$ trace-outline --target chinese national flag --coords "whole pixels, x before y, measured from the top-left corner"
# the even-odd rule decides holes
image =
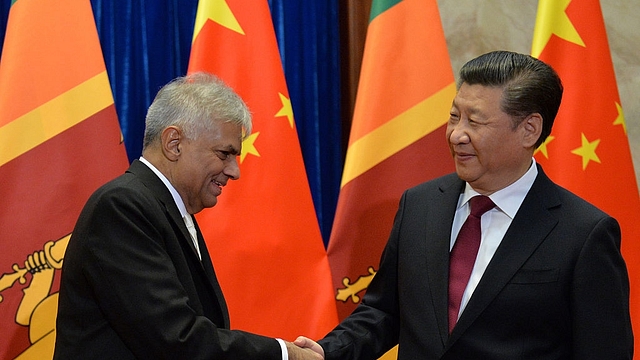
[[[632,321],[635,329],[640,329],[640,217],[640,200],[626,130],[625,121],[620,101],[602,13],[598,0],[540,0],[532,45],[532,55],[548,63],[557,71],[563,82],[564,88],[563,100],[550,137],[536,152],[536,159],[553,180],[595,205],[618,220],[622,231],[622,251],[629,271],[631,287],[631,297],[630,301]],[[640,338],[636,336],[636,350]]]
[[[409,187],[453,171],[454,167],[445,138],[445,130],[452,101],[455,95],[455,84],[436,0],[373,0],[368,28],[352,125],[338,203],[328,251],[337,297],[338,311],[341,319],[349,315],[358,304],[378,266],[381,254],[388,237],[402,192]]]
[[[41,0],[17,0],[11,5],[0,65],[0,200],[0,311],[0,359],[50,359],[53,355],[59,274],[69,236],[81,209],[89,195],[99,186],[123,172],[128,164],[92,11],[90,0],[45,1]]]
[[[243,143],[240,180],[229,183],[217,205],[198,214],[197,219],[204,235],[229,308],[232,328],[292,340],[302,334],[319,339],[338,323],[327,256],[323,244],[300,149],[289,97],[267,0],[253,0],[250,5],[244,0],[200,0],[197,15],[188,73],[206,71],[219,76],[245,100],[253,114],[253,132]]]

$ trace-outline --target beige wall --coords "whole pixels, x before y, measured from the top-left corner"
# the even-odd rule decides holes
[[[454,73],[469,59],[491,50],[509,50],[530,54],[538,0],[438,0],[439,7]],[[640,179],[640,100],[640,27],[637,22],[640,17],[640,4],[635,0],[600,0],[604,17],[622,104],[624,110],[628,136],[636,171],[636,179]]]

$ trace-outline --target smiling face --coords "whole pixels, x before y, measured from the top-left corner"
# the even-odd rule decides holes
[[[530,115],[515,127],[512,117],[503,112],[500,105],[503,91],[502,87],[490,87],[463,83],[454,99],[447,126],[446,135],[458,176],[469,184],[479,193],[487,195],[506,187],[521,177],[528,169],[531,164],[535,141],[539,137],[542,120],[539,114]]]
[[[222,193],[222,187],[226,185],[229,180],[236,180],[241,176],[237,157],[240,155],[242,143],[242,126],[227,122],[220,122],[213,125],[211,130],[203,132],[194,139],[186,139],[178,128],[173,129],[178,139],[176,144],[177,156],[174,162],[169,178],[183,200],[189,213],[194,214],[205,208],[213,207],[217,202],[217,197]]]

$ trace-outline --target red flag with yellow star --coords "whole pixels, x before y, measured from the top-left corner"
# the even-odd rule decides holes
[[[70,234],[82,207],[92,192],[101,185],[124,172],[128,164],[90,2],[86,0],[46,1],[42,0],[12,1],[0,65],[0,224],[0,359],[50,359],[53,355],[59,280],[59,275]]]
[[[217,75],[238,92],[248,105],[253,115],[253,132],[243,143],[239,180],[230,182],[217,205],[198,214],[197,219],[206,241],[229,308],[232,328],[293,340],[301,333],[319,339],[338,323],[327,256],[323,244],[300,149],[292,110],[267,0],[254,0],[250,5],[244,0],[199,0],[189,68],[189,72],[206,71]]]
[[[536,159],[553,180],[595,205],[618,220],[622,230],[622,252],[628,267],[631,285],[631,314],[634,329],[640,329],[640,223],[638,216],[640,212],[640,199],[631,156],[624,118],[599,0],[540,0],[532,45],[532,55],[548,63],[557,71],[563,82],[564,88],[563,100],[550,137],[536,152]],[[640,337],[636,336],[636,350],[639,341]]]

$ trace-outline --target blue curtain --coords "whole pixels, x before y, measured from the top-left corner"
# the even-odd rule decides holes
[[[340,72],[338,6],[338,0],[300,1],[270,0],[273,20],[288,86],[308,177],[325,245],[328,241],[336,205],[342,168],[342,140],[340,110]],[[171,79],[186,74],[198,0],[91,0],[95,18],[128,155],[130,160],[140,157],[146,110],[159,88]],[[4,40],[7,16],[12,0],[0,0],[0,42]]]

